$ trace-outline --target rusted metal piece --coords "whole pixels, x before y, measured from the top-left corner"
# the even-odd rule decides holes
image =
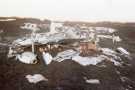
[[[91,42],[81,42],[80,45],[80,51],[82,56],[87,56],[96,54],[97,50],[98,51],[96,46],[95,43]]]

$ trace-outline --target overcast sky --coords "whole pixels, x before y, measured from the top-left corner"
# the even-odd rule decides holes
[[[135,6],[135,0],[0,0],[0,16],[12,16],[29,17],[46,18],[54,20],[74,20],[93,21],[119,21],[123,22],[130,21],[134,22],[135,20],[135,10],[134,12]]]

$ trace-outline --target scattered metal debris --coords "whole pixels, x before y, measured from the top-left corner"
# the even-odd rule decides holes
[[[85,83],[94,84],[100,84],[100,80],[96,79],[89,79],[85,81],[87,82]]]
[[[37,62],[37,57],[36,59],[37,55],[36,55],[32,52],[25,52],[21,54],[19,54],[15,57],[20,60],[19,61],[23,62],[21,63],[32,64],[36,64]]]
[[[40,74],[35,74],[33,75],[26,75],[25,77],[29,82],[30,83],[34,83],[35,84],[42,81],[47,81],[49,80],[42,75]]]
[[[57,56],[52,59],[59,62],[60,62],[67,59],[72,59],[72,57],[78,55],[80,53],[76,51],[75,51],[71,49],[69,50],[68,50],[58,53]]]
[[[44,54],[45,57],[43,57],[45,60],[47,65],[48,64],[52,61],[52,60],[60,62],[66,59],[71,59],[85,66],[90,64],[95,65],[100,62],[101,62],[106,59],[114,63],[115,65],[120,66],[122,61],[121,60],[120,56],[119,58],[119,53],[111,49],[107,48],[99,48],[100,46],[98,45],[99,39],[105,38],[110,39],[112,39],[113,42],[117,42],[121,41],[120,37],[114,35],[114,32],[116,32],[116,30],[110,28],[100,27],[92,27],[88,29],[81,30],[81,28],[77,30],[73,27],[64,27],[63,24],[57,23],[59,24],[52,23],[50,32],[44,33],[35,33],[38,29],[36,25],[35,24],[27,23],[24,25],[26,26],[20,27],[24,29],[26,28],[30,30],[33,30],[33,33],[29,36],[31,37],[25,37],[17,39],[18,40],[13,41],[12,46],[13,44],[16,48],[19,44],[20,48],[22,46],[32,45],[32,49],[33,53],[29,52],[24,52],[20,54],[18,54],[18,51],[9,49],[8,57],[12,57],[12,55],[13,53],[13,56],[17,56],[17,57],[21,62],[25,63],[30,64],[34,63],[36,59],[36,55],[34,53],[34,43],[43,44],[47,44],[53,42],[57,45],[60,40],[75,39],[77,40],[78,39],[81,41],[76,43],[79,45],[75,45],[74,50],[73,49],[72,47],[68,50],[63,51],[57,54],[57,56],[53,58],[50,54]],[[122,54],[128,56],[131,54],[124,49],[125,48],[119,47],[118,46],[117,51],[118,51]],[[82,53],[85,54],[89,54],[84,57],[83,57],[80,55],[78,55]],[[103,51],[99,54],[97,53],[101,51]],[[76,42],[75,40],[74,43]],[[15,54],[16,52],[16,55]]]
[[[118,47],[117,49],[121,54],[126,55],[130,55],[130,53],[125,49],[121,47]]]
[[[54,57],[50,56],[52,55],[47,52],[43,52],[43,58],[45,62],[47,65],[51,63],[53,58]]]

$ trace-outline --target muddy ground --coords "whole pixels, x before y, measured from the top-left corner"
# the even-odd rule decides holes
[[[113,63],[109,62],[103,62],[97,65],[82,66],[79,64],[71,60],[66,60],[62,62],[57,62],[53,61],[50,65],[46,66],[41,58],[39,63],[35,65],[30,65],[24,64],[14,59],[7,59],[6,55],[7,53],[7,47],[1,47],[0,58],[0,90],[135,90],[135,38],[133,38],[135,34],[135,30],[130,30],[132,31],[126,30],[122,30],[117,33],[124,41],[115,45],[115,46],[111,44],[112,43],[106,40],[105,41],[100,43],[101,46],[106,47],[113,48],[119,46],[121,46],[125,48],[130,52],[132,53],[132,60],[127,60],[129,59],[123,58],[123,59],[125,63],[122,67],[115,66]],[[48,82],[44,82],[44,81],[34,84],[29,83],[25,77],[25,76],[29,74],[41,74],[45,76],[49,81]],[[100,84],[92,84],[86,83],[85,78],[90,79],[96,79],[100,80]],[[102,66],[105,65],[105,67]]]

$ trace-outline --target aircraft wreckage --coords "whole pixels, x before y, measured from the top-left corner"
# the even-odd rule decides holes
[[[56,56],[54,56],[52,60],[60,62],[67,59],[71,59],[83,65],[87,65],[92,64],[96,65],[98,63],[104,60],[108,60],[112,62],[117,65],[121,65],[121,60],[120,55],[130,56],[130,53],[125,50],[124,48],[120,47],[116,48],[117,52],[114,50],[107,48],[103,48],[99,46],[98,42],[100,42],[100,39],[106,38],[104,39],[110,39],[114,42],[120,42],[121,40],[119,36],[115,36],[114,33],[117,30],[111,29],[109,27],[109,29],[97,27],[88,29],[89,30],[77,30],[75,29],[77,28],[60,26],[62,29],[59,30],[53,22],[53,25],[50,31],[51,32],[41,33],[36,33],[36,32],[38,29],[36,25],[34,24],[32,24],[27,27],[27,24],[21,28],[27,29],[32,31],[31,35],[21,38],[18,39],[13,41],[11,47],[9,47],[9,49],[8,58],[15,57],[21,62],[23,63],[30,64],[36,64],[38,61],[36,57],[37,57],[35,47],[42,45],[47,45],[50,49],[51,47],[51,45],[56,47],[60,46],[64,48],[69,48],[59,52],[58,52]],[[29,48],[28,47],[32,48],[29,50],[25,50],[25,48]],[[80,56],[80,54],[85,54],[84,56]]]

